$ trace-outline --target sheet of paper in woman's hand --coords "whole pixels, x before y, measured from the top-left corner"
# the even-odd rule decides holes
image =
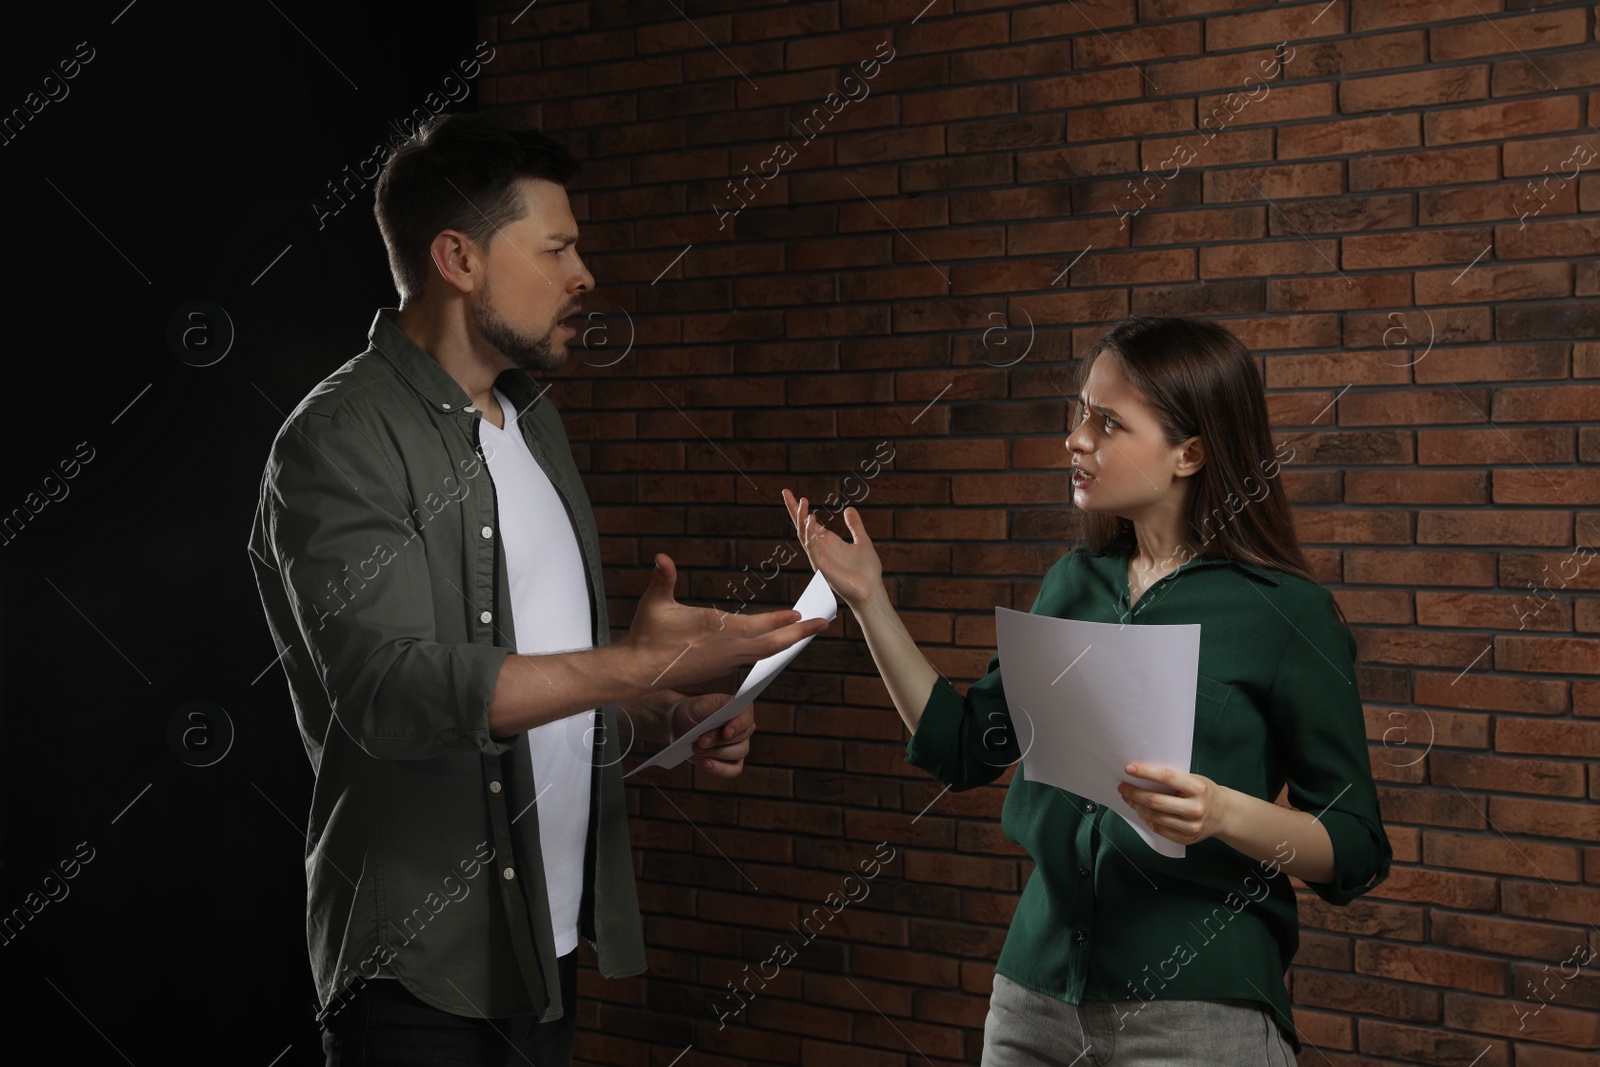
[[[782,651],[758,661],[753,667],[738,691],[728,703],[671,744],[624,776],[629,777],[649,767],[674,767],[693,754],[693,743],[702,735],[726,724],[752,703],[767,686],[801,651],[813,638],[809,635]],[[831,621],[837,617],[837,600],[821,572],[816,572],[794,607],[802,619],[825,618]]]
[[[1177,858],[1186,855],[1184,846],[1152,832],[1116,791],[1119,781],[1155,792],[1169,792],[1158,783],[1126,775],[1127,763],[1144,763],[1190,772],[1195,719],[1200,625],[1122,625],[1061,618],[996,607],[996,627],[1005,697],[1013,722],[1026,779],[1052,785],[1115,810],[1159,854]]]

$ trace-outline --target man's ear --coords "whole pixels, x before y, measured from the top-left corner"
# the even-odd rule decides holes
[[[486,265],[482,252],[465,233],[454,230],[441,230],[430,244],[429,254],[436,272],[446,286],[464,294],[482,285]]]
[[[1205,451],[1203,441],[1200,436],[1196,435],[1189,438],[1185,443],[1179,456],[1179,460],[1176,472],[1179,476],[1190,476],[1202,469],[1205,463]]]

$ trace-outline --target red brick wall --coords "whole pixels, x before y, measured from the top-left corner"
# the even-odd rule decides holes
[[[1600,952],[1600,633],[1600,567],[1573,547],[1600,542],[1600,92],[1600,56],[1589,5],[1450,0],[1000,2],[871,0],[766,5],[680,0],[674,5],[612,2],[483,8],[483,35],[498,46],[479,104],[512,111],[570,144],[589,167],[573,198],[589,266],[637,333],[573,363],[555,387],[602,524],[614,624],[625,628],[654,551],[678,561],[684,599],[736,608],[733,583],[762,607],[788,606],[810,575],[803,560],[764,580],[791,541],[779,490],[859,495],[907,625],[937,669],[966,685],[994,651],[993,607],[1025,608],[1070,534],[1064,443],[1069,356],[1109,320],[1130,313],[1214,315],[1262,356],[1276,436],[1298,450],[1283,476],[1310,559],[1356,624],[1373,755],[1397,862],[1387,883],[1343,910],[1301,892],[1304,941],[1290,979],[1309,1064],[1421,1063],[1577,1067],[1600,1041],[1600,975],[1572,976],[1574,950]],[[732,785],[681,769],[629,790],[652,974],[619,982],[584,974],[580,1056],[593,1063],[644,1065],[977,1063],[992,967],[1030,862],[999,831],[1004,784],[952,795],[903,762],[904,733],[849,612],[766,696],[749,769]],[[883,843],[895,858],[808,944],[791,929]],[[722,1030],[712,1011],[727,982],[771,973],[784,938],[799,952]],[[875,449],[895,458],[868,480]]]

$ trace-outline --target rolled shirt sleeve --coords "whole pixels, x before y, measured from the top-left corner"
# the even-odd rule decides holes
[[[1333,844],[1335,875],[1329,883],[1306,883],[1321,899],[1336,906],[1348,903],[1382,881],[1388,874],[1393,852],[1381,820],[1368,749],[1362,706],[1356,679],[1357,641],[1334,613],[1332,595],[1322,589],[1310,610],[1295,616],[1272,682],[1270,704],[1274,729],[1287,755],[1288,799],[1295,808],[1318,815]]]
[[[957,792],[993,782],[1022,757],[1018,737],[1005,696],[998,651],[988,660],[985,676],[973,683],[964,698],[942,674],[936,681],[907,748],[906,760]],[[1029,611],[1035,614],[1055,614],[1070,597],[1075,552],[1063,556],[1046,575]]]
[[[1003,691],[997,653],[990,659],[986,676],[973,684],[964,698],[944,676],[938,677],[907,747],[906,761],[928,772],[934,778],[957,792],[992,782],[1019,758],[1017,741]]]
[[[487,710],[508,647],[468,642],[442,643],[436,639],[435,607],[423,543],[409,517],[401,479],[385,455],[360,428],[341,416],[306,410],[293,417],[275,440],[262,485],[261,512],[268,544],[263,564],[279,573],[294,622],[338,725],[371,757],[393,759],[425,759],[469,748],[494,756],[510,749],[517,738],[491,738]]]

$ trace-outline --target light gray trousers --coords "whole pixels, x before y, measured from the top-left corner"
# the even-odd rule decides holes
[[[996,973],[985,1028],[981,1067],[1219,1067],[1296,1067],[1294,1051],[1264,1004],[1241,1000],[1208,999],[1084,1002],[1078,1006],[1032,990]]]

